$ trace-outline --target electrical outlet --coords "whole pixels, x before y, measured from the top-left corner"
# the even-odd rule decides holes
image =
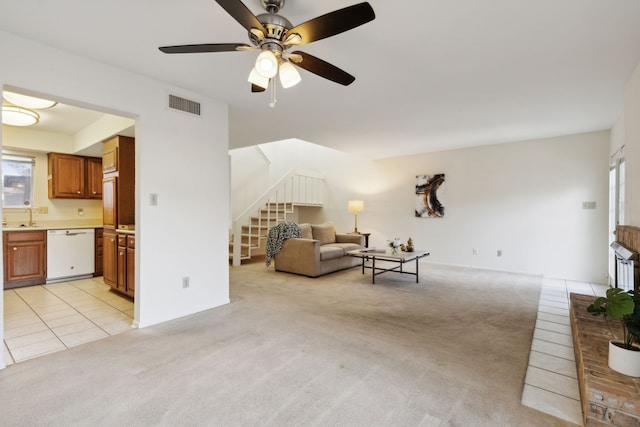
[[[48,207],[44,206],[45,207],[38,207],[38,213],[41,214],[48,214]]]
[[[500,257],[502,256],[502,250],[497,250],[497,256]]]
[[[478,250],[477,248],[473,248],[473,255],[478,255]]]
[[[189,277],[187,276],[182,278],[182,287],[186,289],[187,287],[188,289],[190,285],[189,281]]]
[[[150,193],[149,196],[149,202],[150,206],[157,206],[158,202],[158,195],[154,193]]]
[[[84,209],[82,208],[78,208],[77,211],[78,215],[80,216],[84,216]]]

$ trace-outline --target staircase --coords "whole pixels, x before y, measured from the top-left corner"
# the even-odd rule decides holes
[[[229,257],[233,266],[240,266],[242,260],[250,259],[252,255],[264,248],[270,228],[282,222],[287,220],[287,215],[291,215],[297,206],[309,206],[322,207],[323,197],[324,177],[317,173],[293,169],[279,180],[233,221],[233,233],[230,238]]]

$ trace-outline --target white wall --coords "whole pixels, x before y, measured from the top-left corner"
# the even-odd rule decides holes
[[[0,55],[3,64],[0,68],[0,86],[7,85],[49,95],[64,102],[119,115],[136,118],[136,309],[135,318],[140,326],[146,326],[217,306],[229,302],[228,284],[227,229],[228,211],[228,110],[226,105],[145,77],[26,40],[5,32],[0,32]],[[182,96],[195,98],[201,102],[202,118],[166,108],[169,92]],[[158,206],[148,206],[149,193],[158,193]],[[181,276],[190,276],[190,289],[182,290]]]
[[[607,270],[608,160],[609,132],[594,133],[441,152],[379,161],[378,166],[390,184],[385,190],[370,196],[369,203],[379,214],[370,225],[374,244],[379,245],[396,236],[404,240],[411,236],[417,247],[431,250],[431,262],[495,269],[604,283]],[[415,175],[446,173],[444,193],[445,218],[413,218]],[[582,210],[584,201],[597,203],[595,210]],[[478,255],[473,255],[473,248],[478,248]],[[502,257],[497,256],[497,250],[502,250]]]
[[[626,172],[625,181],[625,221],[626,225],[640,226],[640,65],[639,63],[626,86],[624,100],[624,112],[623,116],[624,136],[625,168]],[[615,140],[611,142],[615,145]]]
[[[371,232],[370,246],[384,247],[388,240],[397,237],[405,241],[411,236],[418,248],[432,251],[428,262],[519,272],[602,283],[606,282],[608,245],[607,236],[609,131],[531,141],[520,142],[387,159],[374,162],[301,141],[291,140],[262,145],[262,149],[272,162],[271,169],[275,175],[296,166],[324,173],[327,181],[326,206],[320,213],[301,213],[301,221],[318,222],[329,218],[341,231],[353,230],[353,215],[346,211],[347,200],[357,198],[365,200],[365,211],[359,215],[358,227],[361,232]],[[445,218],[418,218],[414,217],[415,175],[445,173],[446,179],[444,190]],[[596,210],[583,210],[581,204],[585,202],[596,202]],[[478,255],[473,255],[473,248],[478,248]],[[497,257],[497,250],[502,250],[502,257]]]

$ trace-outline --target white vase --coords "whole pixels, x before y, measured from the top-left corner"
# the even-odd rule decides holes
[[[610,368],[622,374],[634,377],[640,377],[640,351],[629,350],[614,344],[614,343],[618,343],[622,345],[622,341],[609,341],[609,348],[608,363]]]

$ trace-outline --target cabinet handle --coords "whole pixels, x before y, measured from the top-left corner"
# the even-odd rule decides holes
[[[77,194],[81,194],[81,191],[77,191]]]
[[[17,251],[17,247],[13,247],[13,251]]]
[[[94,195],[98,193],[95,191],[92,192]]]

